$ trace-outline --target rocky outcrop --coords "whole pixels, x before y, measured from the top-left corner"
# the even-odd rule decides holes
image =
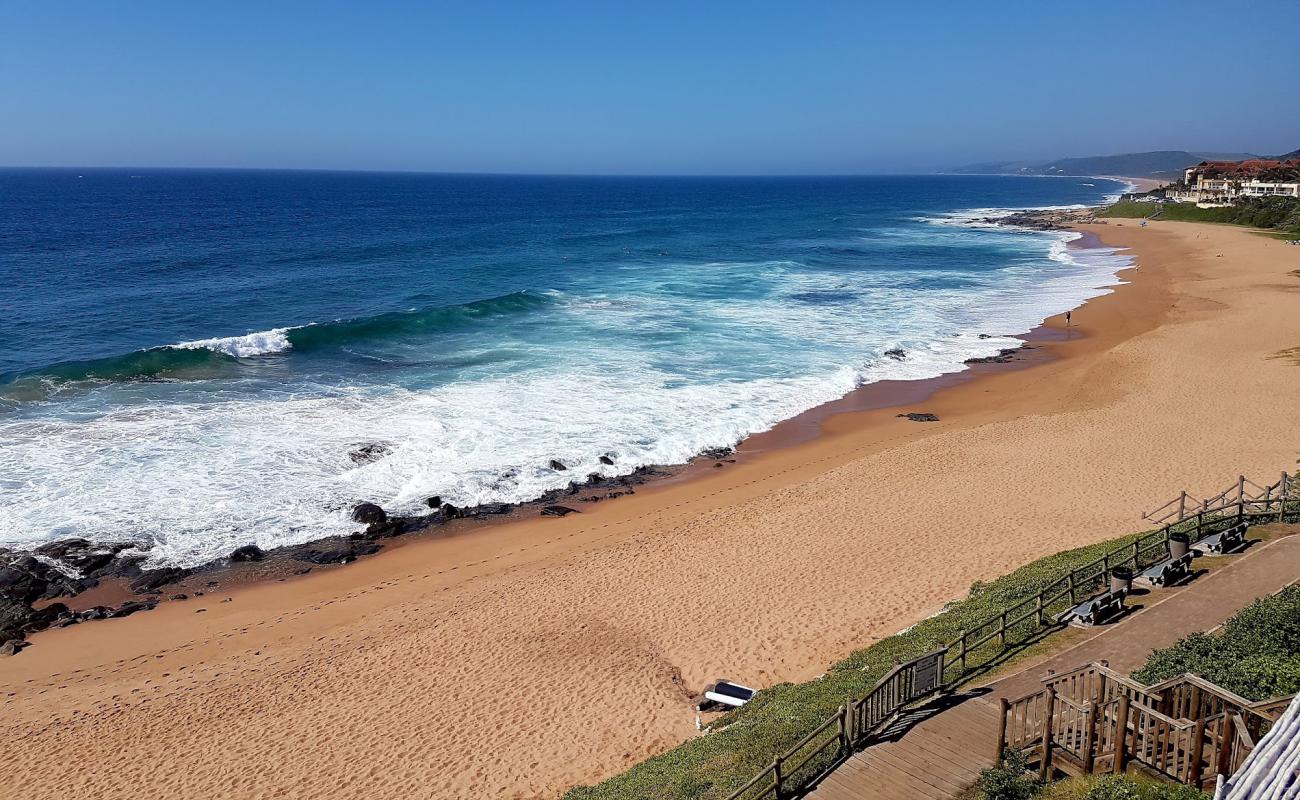
[[[997,355],[969,358],[964,361],[965,364],[1006,363],[1018,360],[1018,355],[1022,349],[1032,349],[1032,345],[1024,345],[1019,347],[1007,348],[1001,349]]]
[[[376,504],[368,502],[364,502],[355,506],[351,513],[351,519],[356,522],[369,525],[378,524],[387,522],[388,516],[384,509]]]
[[[145,571],[142,575],[131,582],[132,591],[145,594],[158,592],[165,585],[179,581],[191,574],[191,570],[182,568],[169,567]]]
[[[896,416],[902,418],[906,418],[914,422],[935,422],[939,421],[939,417],[933,413],[923,412],[898,413]]]
[[[266,553],[261,548],[254,544],[249,544],[237,548],[231,552],[229,559],[232,563],[251,562],[259,562],[265,559]]]
[[[543,508],[541,512],[541,516],[562,517],[572,513],[578,513],[577,510],[566,506],[554,505],[550,505]]]
[[[296,560],[319,565],[348,563],[364,555],[373,554],[381,549],[380,545],[369,540],[335,537],[291,549],[290,557]]]
[[[358,446],[349,452],[349,457],[352,462],[356,464],[366,464],[379,460],[392,452],[391,446],[385,443],[369,443]]]

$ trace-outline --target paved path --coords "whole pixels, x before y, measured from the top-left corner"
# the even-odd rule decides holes
[[[1016,699],[1037,690],[1046,671],[1064,672],[1094,661],[1108,661],[1111,668],[1125,673],[1143,664],[1152,650],[1168,646],[1189,633],[1213,628],[1255,599],[1274,593],[1300,577],[1300,534],[1256,544],[1245,553],[1183,587],[1150,593],[1134,600],[1143,607],[1119,623],[1102,628],[1069,648],[956,697],[944,698],[905,717],[884,733],[886,740],[861,751],[833,773],[809,796],[815,800],[914,800],[918,799],[951,800],[975,782],[980,770],[993,765],[999,698]],[[1290,530],[1300,532],[1300,526],[1288,526]]]

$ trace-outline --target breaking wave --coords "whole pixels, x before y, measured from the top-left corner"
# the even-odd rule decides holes
[[[0,374],[0,394],[12,398],[37,385],[62,384],[84,381],[120,382],[174,378],[192,379],[218,376],[238,367],[240,360],[285,353],[289,351],[309,352],[342,347],[360,342],[399,338],[415,334],[429,335],[458,329],[470,324],[533,311],[558,302],[560,294],[522,291],[464,304],[396,312],[348,320],[273,329],[238,336],[209,338],[150,348],[105,358],[64,362],[29,371]]]

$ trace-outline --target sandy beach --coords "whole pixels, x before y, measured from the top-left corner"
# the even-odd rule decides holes
[[[1215,494],[1239,473],[1272,480],[1300,456],[1300,367],[1271,355],[1300,344],[1300,250],[1232,226],[1113,221],[1080,229],[1137,256],[1118,291],[1076,309],[1070,330],[1053,318],[1035,364],[951,384],[917,405],[834,415],[813,439],[785,445],[782,431],[750,440],[737,464],[641,489],[637,494],[560,519],[535,519],[476,530],[472,535],[414,541],[344,568],[163,603],[151,613],[40,633],[19,657],[0,660],[0,769],[14,798],[135,798],[142,790],[164,798],[555,797],[574,784],[594,782],[696,734],[690,696],[719,676],[761,687],[814,676],[847,652],[926,616],[979,581],[1043,555],[1142,528],[1141,515],[1179,493]],[[940,422],[916,423],[895,416],[904,411],[932,412]]]

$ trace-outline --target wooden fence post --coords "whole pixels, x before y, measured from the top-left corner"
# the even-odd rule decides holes
[[[1128,720],[1131,700],[1127,694],[1122,694],[1117,709],[1115,734],[1113,738],[1115,748],[1113,766],[1113,773],[1117,775],[1124,774],[1128,752]]]
[[[781,800],[784,796],[782,782],[783,782],[781,758],[782,757],[778,756],[774,759],[772,767],[774,774],[774,795],[777,800]]]
[[[1000,614],[999,621],[999,642],[1001,648],[1005,648],[1007,643],[1007,627],[1006,623],[1007,615],[1005,610]]]
[[[1041,739],[1042,754],[1040,761],[1039,773],[1040,781],[1047,781],[1051,775],[1052,745],[1052,737],[1054,726],[1054,712],[1056,693],[1054,688],[1049,687],[1046,691],[1045,710],[1042,724]]]
[[[1000,698],[1000,709],[1001,709],[995,753],[995,759],[994,766],[1001,766],[1005,752],[1006,734],[1010,703],[1006,698]]]
[[[1097,703],[1089,703],[1085,716],[1085,724],[1083,752],[1083,773],[1090,774],[1094,771],[1096,737]]]
[[[839,724],[839,731],[841,755],[846,755],[851,752],[852,748],[850,736],[850,718],[849,710],[851,703],[851,697],[841,707],[839,715],[840,719]]]
[[[1181,521],[1186,518],[1186,504],[1188,496],[1186,490],[1183,490],[1180,495],[1179,504],[1179,512],[1178,521]]]
[[[1232,755],[1235,745],[1236,733],[1234,715],[1230,713],[1225,713],[1223,723],[1220,729],[1219,746],[1216,762],[1216,774],[1225,775],[1231,775],[1233,771]]]
[[[1068,589],[1070,606],[1074,606],[1077,602],[1076,598],[1075,575],[1074,570],[1072,570],[1068,575]]]
[[[1044,603],[1043,594],[1041,591],[1036,597],[1036,602],[1037,624],[1040,628],[1046,624],[1045,617],[1045,608]]]
[[[1202,762],[1204,753],[1204,738],[1206,722],[1203,715],[1196,722],[1193,732],[1193,739],[1188,770],[1188,784],[1199,790],[1203,768]]]

